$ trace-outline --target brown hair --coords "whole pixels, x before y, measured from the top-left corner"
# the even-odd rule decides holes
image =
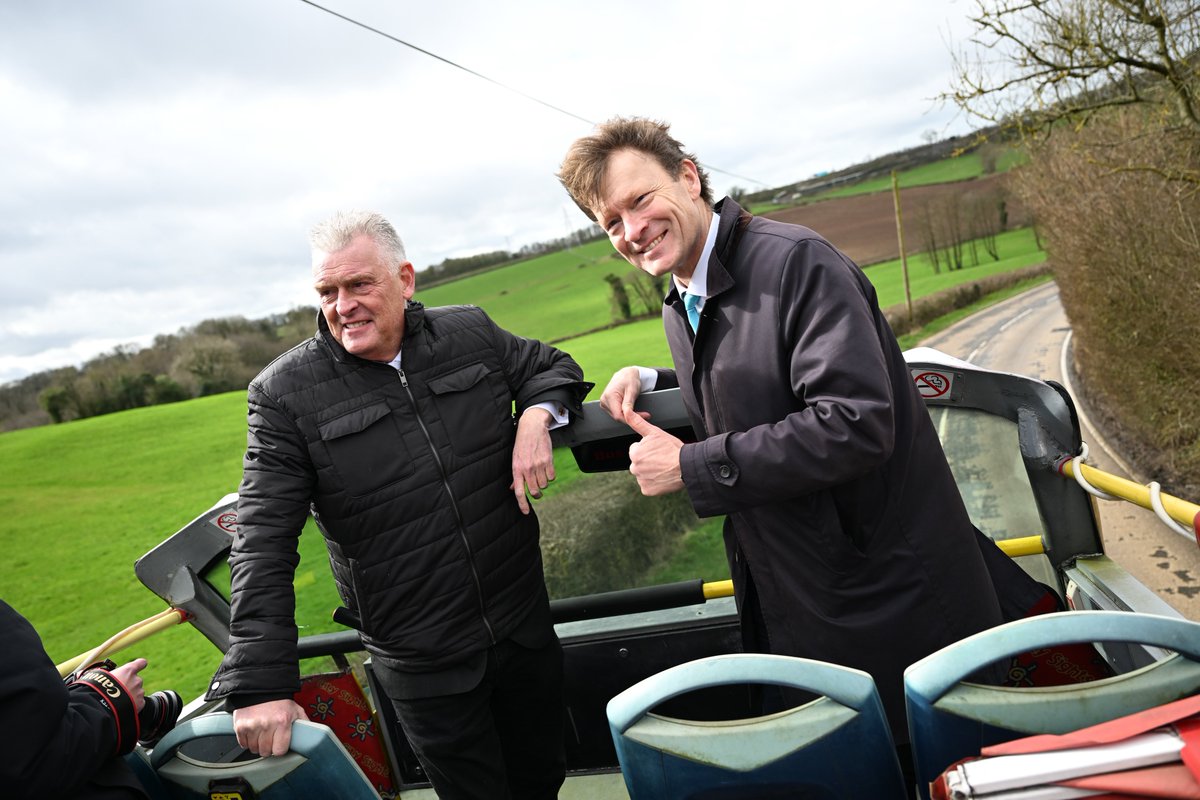
[[[623,150],[637,150],[655,159],[669,175],[678,177],[684,158],[696,164],[703,200],[711,206],[713,198],[708,176],[693,154],[684,151],[681,143],[669,134],[669,125],[663,122],[638,117],[628,118],[618,116],[598,125],[593,135],[580,138],[571,145],[558,173],[558,178],[580,209],[591,219],[596,221],[591,208],[598,204],[608,159],[613,153]]]

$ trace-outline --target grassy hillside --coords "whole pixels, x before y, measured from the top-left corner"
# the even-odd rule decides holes
[[[980,150],[902,171],[896,175],[901,188],[954,182],[973,179],[985,174],[983,159]],[[889,174],[820,194],[817,199],[828,199],[891,190],[891,178]],[[995,172],[1003,172],[1024,162],[1026,158],[1024,152],[1015,148],[1003,149],[995,163]]]
[[[157,406],[58,425],[0,434],[0,539],[7,557],[0,561],[0,595],[34,622],[56,662],[90,648],[126,625],[161,610],[161,603],[138,583],[132,572],[133,561],[238,486],[245,438],[245,395],[238,392],[171,405]],[[432,305],[467,301],[485,306],[502,325],[524,335],[555,338],[609,322],[607,272],[625,273],[627,264],[609,258],[607,241],[434,288],[417,296]],[[658,365],[670,363],[660,321],[653,319],[566,340],[560,346],[575,356],[596,386],[593,399],[616,368],[632,363]],[[140,644],[134,653],[152,660],[145,679],[151,689],[173,686],[189,697],[202,691],[218,660],[218,652],[187,625]],[[1042,259],[1029,232],[1015,231],[1000,237],[1002,260],[951,273],[934,274],[924,257],[909,259],[914,297]],[[306,633],[333,628],[328,616],[336,603],[320,536],[310,530],[302,538],[300,615],[315,623]],[[688,559],[708,557],[720,538],[717,528],[704,528],[685,539],[680,562],[662,573],[666,577],[689,571]],[[903,301],[899,262],[888,262],[867,270],[885,306]],[[562,493],[579,475],[566,454],[557,459],[560,477],[553,491]]]
[[[417,299],[430,306],[469,303],[485,307],[501,326],[529,337],[546,340],[559,339],[606,325],[612,321],[609,302],[610,290],[603,277],[611,273],[622,277],[634,268],[617,255],[606,239],[579,247],[489,271],[423,291],[418,282]]]
[[[0,524],[0,535],[7,557],[0,561],[0,582],[4,599],[34,623],[55,662],[85,651],[127,625],[159,611],[163,604],[142,587],[132,572],[135,559],[236,487],[240,474],[240,451],[245,447],[244,394],[230,394],[104,416],[61,425],[16,431],[0,436],[0,502],[5,511]],[[203,673],[215,667],[216,651],[188,626],[157,636],[137,651],[153,660],[153,670],[145,675],[151,686],[179,685],[194,693],[203,687]]]
[[[978,149],[971,152],[897,172],[898,185],[902,188],[966,181],[985,175],[983,156]],[[892,190],[891,175],[886,174],[815,194],[805,198],[802,203],[810,203],[837,198]],[[1027,161],[1025,152],[1009,146],[1000,151],[994,166],[994,172],[1002,173]],[[764,203],[753,203],[751,209],[754,214],[765,214],[795,205],[795,203]]]

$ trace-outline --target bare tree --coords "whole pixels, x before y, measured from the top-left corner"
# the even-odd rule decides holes
[[[1038,157],[1015,175],[1016,188],[1037,219],[1071,325],[1079,377],[1090,408],[1111,423],[1123,451],[1148,474],[1188,495],[1200,492],[1200,418],[1195,401],[1200,389],[1200,328],[1200,193],[1187,183],[1164,181],[1151,170],[1114,172],[1097,164],[1072,136],[1054,136],[1039,149]],[[1112,158],[1147,164],[1174,164],[1192,157],[1188,143],[1177,137],[1135,135],[1145,124],[1144,116],[1129,108],[1096,120],[1111,141],[1125,142]]]
[[[992,123],[1015,122],[1025,128],[1046,130],[1060,119],[1083,120],[1102,109],[1133,104],[1151,104],[1164,110],[1164,125],[1200,129],[1200,97],[1197,92],[1200,45],[1200,4],[1192,0],[976,0],[975,34],[954,58],[957,76],[950,92],[944,95],[965,110]]]
[[[624,284],[618,276],[611,273],[604,276],[604,280],[610,285],[612,310],[615,321],[629,321],[632,316],[631,304]]]
[[[192,383],[195,387],[195,393],[202,396],[237,389],[246,384],[239,380],[238,371],[241,364],[236,347],[230,340],[211,335],[193,335],[185,341],[171,371],[179,377],[179,383]]]
[[[993,261],[999,260],[997,236],[1001,229],[997,208],[1002,201],[1000,192],[995,191],[986,193],[974,193],[967,195],[966,202],[967,223],[971,242],[973,260],[977,265],[978,261],[976,246],[981,246]]]
[[[935,220],[936,212],[930,202],[925,202],[920,208],[917,216],[920,240],[922,248],[929,258],[934,274],[940,274],[941,268],[939,250],[941,245],[938,232],[938,227]]]
[[[652,314],[661,310],[665,291],[665,278],[661,276],[652,276],[642,270],[638,269],[630,271],[626,276],[625,284],[644,307],[647,314]]]
[[[948,270],[961,270],[964,266],[964,250],[968,237],[965,230],[963,215],[963,197],[961,193],[940,197],[931,204],[933,223],[938,229],[937,239],[942,243],[942,256],[946,263]]]

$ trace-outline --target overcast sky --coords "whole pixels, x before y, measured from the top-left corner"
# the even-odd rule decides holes
[[[0,267],[12,303],[0,318],[0,383],[84,360],[121,344],[141,344],[206,318],[237,315],[255,318],[312,302],[306,238],[309,227],[338,208],[378,209],[396,224],[418,269],[444,259],[551,239],[588,224],[553,178],[567,146],[592,126],[295,0],[11,0],[0,4]],[[926,130],[945,136],[965,133],[974,123],[933,99],[950,85],[952,46],[971,33],[966,0],[779,2],[497,0],[418,2],[371,0],[322,0],[325,6],[585,119],[598,122],[616,114],[659,117],[705,164],[757,182],[714,173],[714,189],[775,187],[920,143]]]

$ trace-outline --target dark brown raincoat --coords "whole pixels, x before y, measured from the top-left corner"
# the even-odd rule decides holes
[[[684,446],[681,456],[683,481],[700,516],[727,515],[725,539],[748,648],[824,660],[865,670],[874,676],[897,739],[906,742],[901,676],[907,665],[952,642],[1002,621],[996,592],[934,428],[869,281],[854,263],[810,229],[750,216],[728,198],[718,205],[718,238],[708,265],[708,298],[695,337],[675,287],[667,294],[662,315],[676,370],[660,372],[658,389],[678,383],[700,442]]]

